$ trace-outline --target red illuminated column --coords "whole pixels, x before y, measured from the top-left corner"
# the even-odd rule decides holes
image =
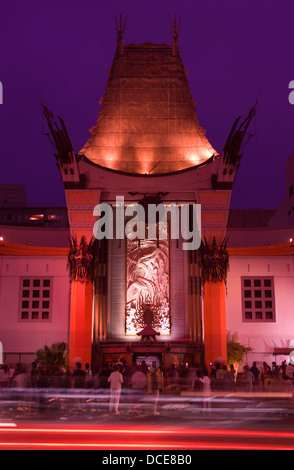
[[[71,366],[76,358],[80,358],[83,364],[87,363],[91,363],[92,337],[92,284],[89,282],[82,283],[78,281],[73,281],[71,287],[71,297],[70,320],[69,351],[69,359]]]
[[[95,265],[95,243],[92,239],[88,245],[86,241],[82,236],[80,244],[73,238],[68,258],[70,270],[71,282],[70,328],[69,337],[69,361],[71,366],[76,359],[81,360],[83,365],[87,362],[91,364],[92,346],[92,316],[93,292],[92,283]]]
[[[215,361],[219,357],[223,358],[225,364],[227,360],[226,320],[226,287],[225,283],[226,279],[228,264],[228,254],[225,241],[218,245],[214,237],[212,244],[208,244],[205,240],[200,249],[200,263],[203,286],[203,311],[205,359],[206,366]]]
[[[215,361],[219,357],[223,358],[226,364],[227,356],[226,331],[226,320],[225,289],[225,285],[224,281],[215,282],[207,281],[204,288],[204,333],[205,355],[205,362],[206,366]]]

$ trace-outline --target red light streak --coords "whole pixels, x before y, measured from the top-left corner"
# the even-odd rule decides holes
[[[56,433],[60,432],[69,433],[87,433],[91,434],[95,433],[110,434],[148,434],[153,435],[160,434],[158,435],[167,434],[173,435],[206,436],[227,436],[250,437],[288,438],[294,438],[294,432],[268,431],[242,430],[234,429],[230,430],[224,429],[170,429],[160,428],[156,430],[152,429],[139,428],[135,427],[126,429],[124,428],[75,428],[56,427],[52,428],[45,426],[36,428],[32,427],[20,428],[22,427],[13,428],[15,427],[0,428],[0,434],[4,432],[19,433],[38,433],[42,432],[51,433]]]
[[[66,442],[62,443],[58,442],[0,442],[0,448],[11,448],[15,449],[22,448],[45,448],[49,448],[56,449],[60,448],[69,449],[85,449],[89,448],[106,450],[110,449],[115,450],[134,450],[138,449],[143,450],[180,450],[220,450],[224,449],[231,450],[293,450],[294,446],[278,445],[274,444],[244,443],[238,443],[226,442],[222,443],[216,442],[197,442],[193,443],[189,442],[185,443],[161,444],[156,444],[151,442],[135,444],[109,443],[72,443]]]
[[[220,429],[184,429],[159,427],[155,429],[139,427],[97,427],[92,426],[84,427],[80,425],[64,426],[30,425],[11,427],[8,423],[6,428],[2,425],[0,432],[0,448],[6,449],[102,449],[124,450],[128,449],[155,450],[197,450],[204,449],[219,450],[223,449],[238,450],[294,450],[294,432],[258,430]],[[128,439],[132,436],[132,440]]]

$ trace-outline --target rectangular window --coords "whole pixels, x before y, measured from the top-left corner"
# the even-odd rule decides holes
[[[20,321],[30,321],[34,322],[45,321],[51,321],[52,292],[52,278],[43,277],[20,278],[20,313],[19,317]]]
[[[241,277],[242,295],[242,317],[244,322],[276,322],[274,294],[274,277]]]

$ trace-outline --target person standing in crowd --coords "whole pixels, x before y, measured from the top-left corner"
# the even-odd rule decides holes
[[[140,401],[144,394],[147,384],[147,379],[146,374],[143,373],[140,366],[137,366],[136,371],[132,374],[130,383],[132,391],[131,398],[132,396],[132,404],[134,404],[137,402],[136,406],[133,408],[136,410],[140,408]]]
[[[137,366],[137,370],[134,373],[131,378],[131,383],[132,389],[143,392],[147,384],[147,381],[146,374],[144,374],[141,370],[140,366]]]
[[[277,362],[272,362],[272,376],[275,378],[279,377],[280,372],[279,368],[276,363]]]
[[[211,392],[211,382],[206,369],[199,371],[199,377],[195,380],[198,380],[202,385],[202,391],[205,395],[206,394]]]
[[[93,384],[92,371],[90,368],[90,364],[88,363],[86,363],[85,366],[85,376],[86,388],[91,388]]]
[[[123,377],[120,371],[121,369],[120,365],[116,365],[115,369],[110,375],[108,379],[108,382],[110,382],[110,393],[109,406],[109,410],[110,414],[113,410],[116,415],[119,415],[120,413],[118,409],[123,381]]]
[[[75,369],[72,375],[73,375],[74,384],[74,388],[78,389],[83,388],[85,388],[85,373],[82,369],[82,366],[80,362],[77,362],[75,366]]]
[[[258,387],[260,378],[260,372],[257,366],[257,364],[255,360],[252,364],[252,368],[251,366],[250,371],[252,373],[254,378],[253,379],[253,390],[256,391]]]
[[[210,379],[208,375],[208,370],[207,372],[206,368],[199,372],[199,376],[197,380],[201,383],[202,387],[203,403],[203,408],[206,410],[210,409],[211,405],[210,399],[211,387],[211,383]]]
[[[21,389],[29,387],[29,378],[27,374],[26,368],[20,364],[17,364],[15,372],[12,379],[12,382],[15,387]]]
[[[225,376],[227,372],[227,368],[224,364],[220,364],[216,372],[216,385],[218,390],[224,390],[225,386]]]
[[[263,366],[261,372],[261,378],[263,386],[263,387],[265,390],[269,389],[272,377],[272,372],[270,366],[265,362],[263,362]]]
[[[248,365],[245,365],[244,368],[245,375],[244,377],[245,391],[250,392],[254,391],[253,390],[253,386],[254,376],[252,372],[250,370]]]
[[[9,369],[7,365],[6,364],[2,364],[1,366],[0,364],[0,387],[4,387],[2,388],[8,387],[10,380],[9,373]]]

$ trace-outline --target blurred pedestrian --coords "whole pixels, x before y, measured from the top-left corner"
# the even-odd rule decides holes
[[[224,381],[225,376],[227,372],[227,368],[224,364],[220,364],[219,368],[217,368],[216,375],[216,385],[218,390],[224,390],[225,386]]]
[[[39,372],[37,365],[37,362],[34,361],[31,365],[32,365],[30,376],[31,378],[31,385],[34,389],[35,388],[37,387],[37,383]]]
[[[202,370],[201,370],[199,374],[199,378],[197,379],[202,385],[202,392],[205,394],[210,393],[211,389],[211,384],[210,379],[208,375],[208,373],[206,369]]]
[[[210,398],[211,392],[211,383],[210,379],[208,375],[208,370],[204,369],[200,371],[199,378],[197,379],[202,385],[203,404],[203,408],[208,410],[211,406]]]
[[[28,387],[29,385],[29,378],[27,374],[26,368],[20,364],[19,363],[16,367],[16,369],[13,378],[13,384],[16,388],[23,389]]]
[[[256,391],[258,387],[260,378],[260,372],[257,366],[257,365],[256,361],[253,361],[252,366],[250,369],[250,371],[253,375],[253,390]]]
[[[84,371],[82,370],[82,366],[80,362],[77,362],[75,365],[75,369],[72,374],[74,383],[74,388],[78,389],[82,388],[85,388],[85,381],[86,375]]]
[[[263,365],[261,373],[261,376],[263,387],[268,390],[271,383],[272,376],[272,372],[270,366],[265,362],[263,362]]]
[[[161,371],[159,367],[157,367],[152,374],[151,378],[152,384],[152,392],[154,393],[155,397],[153,413],[156,416],[160,414],[157,410],[158,403],[160,391],[162,390],[162,376]]]
[[[279,368],[276,363],[277,362],[272,362],[272,374],[274,378],[280,377],[279,376],[280,372]]]
[[[108,382],[110,382],[110,393],[109,406],[109,410],[110,414],[113,410],[116,415],[119,415],[120,413],[118,409],[123,381],[123,377],[120,371],[121,369],[120,365],[116,365],[115,369],[110,375],[108,379]]]
[[[15,388],[14,394],[13,394],[18,401],[18,406],[22,409],[26,406],[28,398],[29,398],[28,393],[29,382],[29,378],[27,374],[26,367],[20,364],[17,364],[14,375],[13,376],[12,383]]]
[[[233,364],[230,364],[230,366],[229,370],[226,371],[224,378],[224,388],[227,390],[235,390],[235,384],[236,386],[235,378],[235,374],[236,372]]]
[[[132,374],[131,379],[131,383],[130,383],[132,391],[131,397],[132,403],[139,402],[142,397],[144,394],[147,384],[147,379],[146,374],[143,373],[140,366],[136,366],[136,371]],[[137,409],[140,408],[140,404],[138,403],[136,407],[133,409]]]
[[[85,366],[85,371],[84,369],[85,375],[85,382],[86,388],[91,388],[93,384],[92,371],[90,368],[90,364],[88,363],[86,363]]]
[[[291,382],[293,385],[294,377],[294,364],[292,364],[291,361],[288,365],[287,363],[286,370],[286,376],[287,380]]]
[[[173,364],[170,372],[170,376],[172,380],[172,385],[171,389],[174,390],[178,391],[180,388],[180,377],[179,370],[177,366],[177,364]]]
[[[131,378],[131,385],[132,389],[138,390],[142,392],[145,388],[147,384],[147,381],[146,374],[143,373],[140,367],[141,366],[137,366],[136,372],[134,372]]]
[[[100,387],[103,389],[107,389],[110,388],[110,383],[108,380],[108,379],[110,375],[113,370],[110,366],[109,364],[104,364],[102,368],[99,372]]]
[[[8,387],[10,379],[9,370],[8,366],[6,364],[2,364],[0,367],[0,387],[4,387],[2,388]]]
[[[244,368],[245,376],[244,374],[244,379],[245,391],[250,392],[254,391],[253,390],[253,384],[254,376],[252,372],[250,370],[248,365],[245,365]]]

